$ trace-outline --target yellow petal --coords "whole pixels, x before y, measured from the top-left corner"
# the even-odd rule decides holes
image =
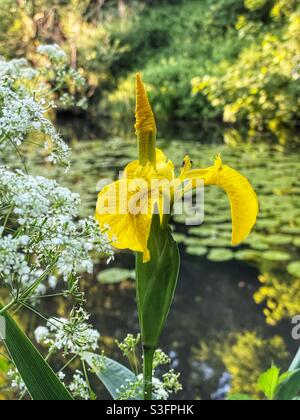
[[[145,166],[141,166],[139,161],[133,161],[124,169],[124,178],[133,179],[139,178],[143,179],[148,183],[149,195],[151,192],[151,214],[157,209],[159,210],[160,218],[162,223],[165,215],[170,215],[172,205],[171,198],[172,194],[173,194],[171,182],[175,179],[175,167],[172,161],[168,159],[164,153],[160,149],[156,149],[156,168],[150,162]]]
[[[147,209],[141,208],[141,211],[133,214],[130,210],[130,200],[134,197],[135,191],[131,189],[131,181],[121,180],[107,186],[99,194],[97,204],[95,217],[102,229],[109,227],[108,235],[114,246],[119,249],[129,249],[136,252],[140,252],[144,254],[144,262],[150,261],[150,254],[148,248],[148,242],[151,226],[152,216],[147,207],[151,205],[146,201]]]
[[[160,149],[156,149],[156,164],[155,168],[150,162],[145,166],[141,166],[138,160],[132,162],[127,165],[124,171],[124,177],[127,177],[129,179],[133,179],[137,177],[146,179],[149,183],[152,179],[163,179],[171,181],[175,178],[175,167],[172,161],[168,159],[164,153]]]
[[[223,189],[227,194],[231,205],[232,225],[232,244],[235,246],[239,244],[247,238],[256,222],[259,210],[258,198],[254,190],[249,182],[245,177],[235,170],[228,166],[222,164],[221,156],[218,156],[215,162],[215,166],[209,171],[204,180],[206,185],[215,185]]]
[[[145,87],[141,78],[141,74],[137,74],[136,77],[136,123],[135,127],[137,132],[141,136],[156,132],[156,125],[155,120]]]
[[[257,196],[249,181],[245,177],[235,170],[226,165],[223,165],[220,154],[215,161],[215,165],[207,169],[192,170],[185,173],[181,176],[181,180],[188,180],[192,181],[197,179],[203,179],[206,186],[207,185],[215,185],[223,189],[227,194],[230,202],[232,219],[232,244],[235,246],[239,244],[246,239],[256,222],[259,210],[259,206]],[[186,187],[189,190],[192,186],[192,182]]]
[[[136,134],[138,138],[139,154],[139,160],[141,165],[145,166],[149,160],[151,162],[155,165],[155,159],[156,155],[155,151],[156,143],[156,125],[155,120],[145,87],[142,81],[140,74],[137,74],[136,77],[136,125],[135,123]]]

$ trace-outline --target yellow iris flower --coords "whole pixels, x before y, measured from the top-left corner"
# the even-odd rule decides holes
[[[96,218],[101,228],[109,227],[109,235],[114,246],[119,249],[129,249],[133,251],[143,253],[144,262],[148,262],[151,257],[148,247],[148,242],[154,212],[158,209],[162,224],[168,221],[176,195],[174,191],[182,190],[182,194],[194,188],[196,180],[202,180],[205,186],[216,185],[226,192],[230,202],[232,218],[232,245],[236,246],[246,239],[256,222],[259,209],[258,200],[255,192],[248,180],[237,171],[222,163],[221,155],[217,157],[213,166],[205,169],[192,169],[192,162],[188,156],[185,156],[180,174],[176,177],[174,163],[165,156],[162,151],[156,148],[156,126],[154,117],[143,82],[139,74],[136,77],[136,133],[138,138],[139,152],[139,160],[130,163],[125,169],[121,179],[107,186],[99,193],[96,211]],[[164,189],[164,185],[172,183],[173,187],[169,189]]]

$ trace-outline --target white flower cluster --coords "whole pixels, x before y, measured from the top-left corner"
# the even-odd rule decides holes
[[[85,95],[81,95],[78,99],[76,92],[80,92],[86,85],[86,80],[81,73],[69,65],[68,62],[66,53],[56,44],[51,44],[49,45],[42,45],[38,47],[37,52],[48,59],[48,67],[52,69],[54,74],[54,78],[56,85],[60,86],[61,93],[57,99],[57,103],[59,107],[67,108],[78,107],[82,109],[87,109],[87,99]],[[47,65],[46,67],[46,73],[47,71]]]
[[[26,386],[21,377],[17,369],[13,368],[14,369],[10,369],[7,373],[7,377],[10,378],[11,382],[11,387],[16,390],[20,393],[22,393],[26,391]]]
[[[14,59],[7,61],[0,56],[0,78],[9,77],[15,80],[18,79],[22,79],[31,80],[38,76],[38,71],[32,68],[26,59],[23,58],[19,59]]]
[[[40,45],[37,50],[38,53],[42,55],[47,56],[50,60],[55,62],[57,63],[64,62],[67,60],[67,56],[65,52],[61,49],[59,45],[55,44],[51,44],[47,45]]]
[[[78,195],[60,186],[55,181],[44,178],[27,175],[20,171],[12,172],[0,166],[0,208],[9,208],[11,220],[15,222],[17,235],[6,234],[5,226],[0,231],[0,278],[7,282],[18,276],[22,285],[31,285],[49,265],[54,267],[51,276],[51,285],[56,285],[55,278],[62,276],[66,282],[71,275],[75,276],[77,272],[87,272],[92,273],[93,264],[90,252],[94,251],[112,258],[113,253],[106,233],[101,233],[98,224],[91,218],[77,221],[80,199]],[[28,261],[35,261],[30,266]]]
[[[171,394],[176,393],[183,389],[179,381],[180,374],[175,372],[173,369],[162,375],[162,379],[158,379],[156,369],[161,366],[171,363],[171,359],[161,349],[157,349],[154,355],[153,366],[153,395],[156,400],[168,400]],[[118,395],[118,399],[122,400],[135,399],[141,399],[143,395],[143,374],[139,374],[135,382],[129,379],[125,380],[125,384],[121,385],[120,389],[115,389]],[[136,337],[129,333],[122,343],[117,342],[118,346],[125,356],[130,357],[130,355],[135,355],[135,349],[140,341],[140,334]],[[105,369],[105,365],[97,368],[98,370]]]
[[[6,77],[0,77],[0,147],[3,148],[9,146],[19,147],[26,139],[29,132],[38,132],[45,137],[45,146],[50,152],[49,160],[55,163],[60,162],[65,165],[69,165],[70,153],[70,149],[62,139],[53,125],[45,116],[47,109],[43,100],[38,102],[32,95],[23,88],[19,88],[15,91],[13,90],[12,81]]]
[[[25,255],[22,251],[28,243],[30,239],[29,237],[25,235],[14,238],[11,234],[0,238],[0,279],[4,280],[6,284],[10,285],[11,289],[17,288],[18,290],[22,290],[33,284],[43,274],[43,270],[37,268],[35,269],[29,266]],[[45,293],[47,289],[45,284],[39,284],[34,293],[40,295]]]
[[[88,384],[84,378],[84,377],[81,371],[77,370],[74,375],[73,378],[72,382],[70,383],[68,387],[74,398],[79,398],[83,400],[90,400],[91,397],[89,388]]]
[[[90,316],[85,312],[83,308],[73,309],[68,320],[63,318],[53,318],[48,321],[46,327],[38,327],[35,332],[36,341],[40,344],[48,346],[50,353],[63,350],[65,355],[70,354],[79,355],[85,351],[94,351],[98,349],[98,343],[100,336],[99,332],[93,328],[88,322]]]
[[[84,297],[78,286],[79,280],[78,275],[81,271],[92,273],[93,268],[92,251],[105,255],[109,260],[114,257],[107,233],[100,231],[99,226],[93,218],[79,220],[78,210],[80,203],[80,197],[56,182],[43,177],[31,176],[19,170],[12,171],[0,161],[0,286],[6,286],[13,298],[13,303],[23,305],[30,309],[28,302],[35,304],[40,294],[46,293],[47,287],[56,288],[59,279],[64,278],[68,290],[43,297],[64,296],[71,296],[82,305]],[[1,160],[5,161],[5,155],[14,152],[20,154],[19,147],[35,132],[44,138],[49,155],[48,160],[69,165],[70,149],[63,141],[51,122],[46,118],[47,106],[46,100],[37,100],[41,92],[30,92],[23,82],[27,78],[27,86],[33,85],[43,73],[33,70],[24,59],[7,62],[0,58],[0,146]],[[88,323],[89,315],[81,308],[72,310],[68,319],[51,317],[45,327],[39,327],[35,332],[37,341],[47,346],[50,353],[63,350],[65,355],[70,354],[79,356],[85,351],[97,351],[100,334]],[[40,47],[39,52],[49,58],[60,86],[70,81],[77,86],[83,86],[84,80],[74,69],[68,70],[65,53],[56,45]],[[75,398],[87,399],[91,398],[89,386],[81,372],[77,370],[69,387]],[[18,389],[22,394],[26,393],[26,387],[17,369],[12,369],[8,375],[11,379],[13,388]],[[62,381],[65,375],[61,372],[59,376]]]

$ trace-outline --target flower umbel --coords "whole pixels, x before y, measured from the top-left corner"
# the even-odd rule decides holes
[[[201,181],[205,186],[214,185],[224,190],[227,194],[230,202],[232,218],[232,244],[236,246],[246,239],[256,222],[259,209],[258,200],[256,194],[248,180],[238,172],[223,163],[220,155],[216,157],[214,165],[205,169],[192,169],[192,162],[188,155],[184,159],[180,174],[176,177],[174,163],[165,156],[162,151],[156,148],[156,127],[153,114],[146,91],[140,76],[137,74],[136,81],[137,98],[136,115],[136,131],[139,147],[139,160],[130,163],[126,168],[120,180],[104,188],[99,194],[96,211],[96,218],[102,230],[106,225],[110,226],[109,234],[114,246],[119,249],[129,249],[133,251],[143,253],[143,262],[148,262],[151,258],[148,243],[153,215],[159,211],[162,226],[168,222],[175,202],[183,197],[185,193],[189,192],[197,187],[197,182]]]

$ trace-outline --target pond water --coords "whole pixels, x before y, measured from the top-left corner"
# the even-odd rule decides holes
[[[183,390],[175,397],[181,399],[223,399],[230,388],[237,393],[250,392],[257,396],[255,384],[259,374],[274,362],[285,368],[300,344],[291,339],[291,317],[300,312],[300,278],[299,255],[300,239],[300,163],[297,155],[266,146],[245,146],[232,149],[227,146],[206,144],[200,141],[190,141],[189,136],[174,140],[162,140],[158,144],[179,167],[185,154],[190,154],[196,168],[210,166],[216,154],[221,151],[224,162],[243,172],[253,183],[258,193],[261,207],[260,217],[255,231],[243,246],[232,250],[230,243],[231,226],[229,205],[225,194],[215,188],[207,189],[205,197],[205,221],[201,227],[186,227],[181,217],[175,217],[173,221],[176,238],[180,244],[182,259],[181,273],[173,307],[161,340],[161,346],[172,358],[172,367],[180,372]],[[92,321],[102,334],[102,351],[126,364],[113,340],[121,340],[129,333],[137,334],[138,330],[134,283],[128,270],[134,270],[134,258],[126,252],[117,255],[110,267],[97,260],[95,275],[84,279],[89,310],[93,314]],[[93,215],[100,180],[104,178],[114,179],[118,173],[128,162],[136,157],[135,143],[134,139],[106,138],[103,140],[72,140],[73,156],[73,166],[68,176],[59,169],[36,165],[34,170],[47,176],[56,177],[65,185],[82,195],[82,215]],[[109,272],[101,273],[109,268],[119,269]],[[102,398],[109,398],[103,390]]]

